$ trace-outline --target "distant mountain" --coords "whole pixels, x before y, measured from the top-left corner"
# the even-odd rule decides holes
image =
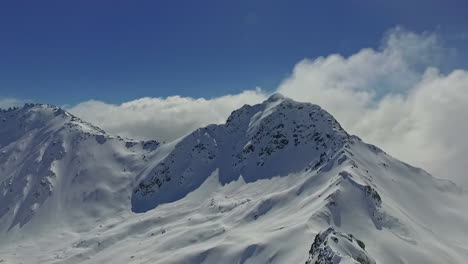
[[[468,257],[468,237],[465,230],[468,225],[467,194],[453,183],[435,178],[426,172],[397,160],[378,148],[348,134],[330,114],[317,105],[297,102],[276,94],[261,104],[244,106],[232,113],[225,124],[207,126],[173,142],[163,144],[156,141],[139,142],[109,135],[100,129],[77,118],[57,107],[44,105],[29,105],[0,113],[0,263],[159,263],[463,263]]]

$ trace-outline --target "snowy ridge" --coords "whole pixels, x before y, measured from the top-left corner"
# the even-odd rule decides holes
[[[348,135],[335,119],[319,106],[295,102],[280,95],[274,95],[261,104],[243,107],[233,112],[224,125],[213,125],[199,129],[184,138],[165,144],[125,140],[111,136],[83,122],[75,121],[67,112],[54,116],[54,107],[36,106],[29,109],[40,112],[20,134],[11,135],[22,121],[16,122],[29,108],[0,114],[11,122],[1,128],[0,165],[1,179],[0,208],[11,207],[0,219],[0,263],[190,263],[463,263],[468,258],[467,237],[461,230],[468,225],[467,194],[453,183],[435,178],[426,172],[397,160],[375,146],[364,143],[358,137]],[[46,197],[44,201],[36,199],[32,190],[41,190],[39,197]],[[41,184],[42,178],[50,178],[50,183]],[[26,214],[34,203],[34,214]],[[48,171],[53,171],[56,176],[49,176]]]
[[[40,208],[50,197],[55,196],[60,204],[54,205],[61,207],[80,202],[92,205],[87,201],[100,199],[103,194],[102,200],[111,197],[104,197],[118,190],[104,190],[102,186],[89,187],[100,182],[94,175],[105,168],[112,174],[121,174],[105,167],[110,164],[100,165],[95,159],[102,160],[111,159],[121,167],[129,166],[125,170],[135,170],[132,159],[139,155],[143,155],[153,142],[132,142],[108,135],[100,129],[75,117],[61,109],[54,106],[29,104],[22,108],[9,111],[0,112],[0,121],[2,125],[0,129],[0,217],[6,216],[10,221],[2,220],[0,227],[10,229],[17,225],[21,227],[29,221]],[[115,156],[124,145],[127,151],[132,153],[130,159]],[[122,175],[120,180],[125,181],[131,180]],[[67,193],[60,193],[62,189],[68,189]],[[108,178],[101,182],[106,186]]]
[[[232,113],[225,125],[213,125],[199,129],[185,138],[176,145],[175,149],[144,178],[135,189],[132,199],[132,206],[136,212],[146,211],[155,207],[161,203],[172,202],[181,198],[201,185],[215,168],[219,170],[219,177],[222,184],[228,183],[235,180],[241,175],[245,181],[251,182],[264,178],[269,178],[307,170],[315,169],[342,147],[351,139],[332,116],[318,106],[305,103],[298,103],[278,95],[274,95],[262,104],[252,106],[246,105]],[[288,164],[283,164],[286,159]]]

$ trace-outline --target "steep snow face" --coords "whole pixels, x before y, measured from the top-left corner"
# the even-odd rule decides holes
[[[103,213],[98,204],[103,203],[108,205],[109,210],[126,208],[128,203],[126,189],[131,179],[130,175],[146,162],[139,159],[158,145],[154,142],[133,142],[110,136],[100,129],[85,122],[54,106],[42,105],[27,105],[20,109],[0,112],[0,230],[13,228],[17,225],[21,227],[33,218],[47,201],[47,214],[51,216],[68,208],[82,207],[84,209],[76,212],[76,216],[81,216],[81,213],[96,215]],[[124,192],[119,193],[123,188]]]
[[[182,198],[200,186],[215,169],[219,170],[219,181],[224,184],[237,180],[241,175],[246,182],[251,182],[261,179],[287,175],[293,173],[315,169],[322,164],[349,141],[350,137],[333,117],[319,106],[306,103],[299,103],[278,95],[273,95],[263,103],[254,106],[246,105],[232,113],[225,125],[213,125],[197,130],[178,143],[172,153],[143,177],[135,189],[132,198],[132,207],[135,212],[143,212],[153,208],[162,203],[172,202]]]

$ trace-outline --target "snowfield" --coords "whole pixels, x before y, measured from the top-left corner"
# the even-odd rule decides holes
[[[225,124],[207,126],[173,142],[135,141],[110,135],[56,107],[45,105],[27,105],[23,108],[0,112],[0,263],[213,263],[391,263],[466,263],[468,258],[468,193],[451,182],[434,178],[426,172],[395,159],[380,149],[348,134],[331,115],[317,105],[296,102],[276,94],[261,104],[243,107],[233,112]]]

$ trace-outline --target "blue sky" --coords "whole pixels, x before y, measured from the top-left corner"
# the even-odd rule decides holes
[[[466,68],[467,57],[463,48],[467,44],[468,4],[463,0],[433,1],[405,1],[357,0],[335,1],[262,1],[258,0],[238,1],[110,1],[104,0],[64,1],[16,1],[3,1],[0,5],[0,97],[16,98],[60,105],[71,105],[92,99],[113,103],[119,103],[143,97],[162,97],[173,95],[196,97],[214,97],[258,87],[272,91],[289,75],[295,64],[304,58],[312,58],[337,53],[347,56],[365,47],[379,48],[383,33],[399,24],[415,32],[436,31],[443,36],[447,46],[454,47],[460,52],[458,59],[450,67]]]

